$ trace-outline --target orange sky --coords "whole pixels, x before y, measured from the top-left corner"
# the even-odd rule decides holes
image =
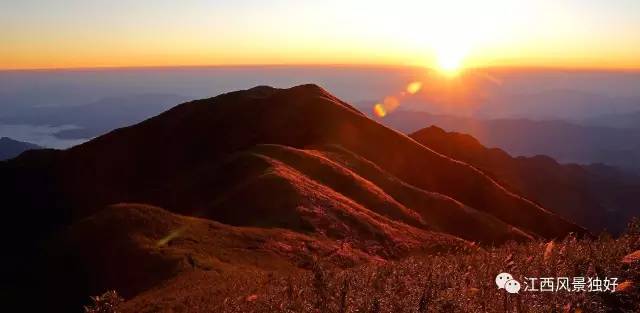
[[[0,69],[103,67],[256,64],[364,64],[421,65],[432,67],[459,65],[465,67],[506,66],[532,66],[610,68],[640,68],[640,8],[637,1],[629,0],[606,1],[514,1],[498,0],[476,1],[398,1],[383,3],[368,1],[335,1],[315,2],[284,0],[271,1],[242,0],[224,4],[200,0],[176,1],[164,0],[154,1],[142,0],[127,4],[93,0],[60,2],[51,0],[25,0],[0,4]]]

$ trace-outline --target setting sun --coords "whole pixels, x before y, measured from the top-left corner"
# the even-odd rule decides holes
[[[444,73],[449,75],[453,75],[457,74],[460,70],[461,66],[461,59],[456,56],[452,55],[445,55],[438,58],[438,67],[440,71]]]
[[[539,0],[535,1],[490,0],[486,1],[452,0],[446,1],[402,0],[398,2],[373,2],[363,0],[315,2],[286,0],[245,5],[236,2],[196,1],[191,5],[184,5],[180,2],[143,0],[127,5],[95,0],[80,1],[62,7],[54,0],[39,0],[30,4],[0,5],[0,35],[4,45],[0,52],[0,69],[223,65],[328,64],[399,65],[419,65],[437,68],[447,74],[457,74],[462,68],[497,66],[603,68],[640,68],[640,43],[636,31],[640,26],[634,0],[592,2]]]
[[[444,74],[448,76],[454,76],[458,74],[461,70],[463,66],[463,61],[466,55],[468,49],[460,45],[444,45],[436,49],[437,69]]]

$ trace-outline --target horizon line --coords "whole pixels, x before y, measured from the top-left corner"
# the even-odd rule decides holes
[[[151,65],[129,66],[113,66],[109,65],[101,66],[54,67],[12,68],[0,68],[0,72],[36,72],[59,71],[77,71],[144,70],[181,69],[232,68],[272,68],[319,67],[370,68],[422,68],[431,71],[437,71],[437,68],[428,66],[411,64],[393,64],[377,63],[373,64],[359,63],[261,63],[253,64],[247,63],[245,64],[213,64],[191,65]],[[529,65],[486,65],[484,66],[471,66],[463,68],[462,72],[466,71],[483,70],[505,70],[528,71],[575,71],[579,72],[584,71],[617,72],[640,72],[640,67],[620,67],[576,66]]]

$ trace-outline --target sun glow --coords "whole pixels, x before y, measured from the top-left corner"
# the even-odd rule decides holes
[[[4,46],[0,51],[0,69],[204,65],[334,65],[338,64],[381,65],[416,65],[439,69],[443,75],[457,74],[463,68],[499,66],[602,68],[640,68],[638,30],[640,26],[636,1],[563,1],[463,0],[337,1],[303,1],[283,0],[268,4],[264,1],[190,1],[188,6],[182,1],[164,1],[138,0],[126,5],[102,5],[100,1],[72,1],[63,9],[55,0],[40,0],[37,5],[15,5],[9,10],[0,10],[0,37]],[[230,30],[212,37],[211,29]],[[100,27],[78,27],[98,23]]]
[[[460,72],[464,66],[464,59],[468,52],[468,48],[461,44],[444,44],[437,47],[435,52],[437,60],[437,68],[439,71],[447,76],[455,76],[460,73]]]
[[[439,55],[438,58],[438,66],[439,70],[445,74],[452,76],[457,74],[461,68],[461,58],[455,55]]]

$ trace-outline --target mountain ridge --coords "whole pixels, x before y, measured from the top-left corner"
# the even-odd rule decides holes
[[[466,162],[478,168],[492,177],[508,188],[526,196],[568,218],[573,218],[596,233],[606,229],[618,233],[625,227],[635,207],[630,199],[629,192],[640,190],[640,177],[625,173],[605,165],[595,165],[561,164],[549,157],[541,155],[530,157],[513,157],[501,149],[484,147],[479,141],[472,136],[455,132],[447,132],[436,126],[429,126],[411,134],[410,137],[425,145],[452,157]]]
[[[33,144],[12,139],[8,137],[0,137],[0,161],[3,160],[10,159],[16,157],[25,151],[37,149],[43,149],[40,146]]]
[[[601,163],[634,171],[638,170],[637,165],[640,158],[640,148],[636,143],[640,138],[640,132],[636,129],[624,129],[575,123],[561,120],[536,120],[517,118],[487,119],[433,114],[422,111],[409,111],[400,109],[382,118],[371,116],[374,120],[407,134],[415,132],[429,125],[436,125],[448,131],[453,131],[472,135],[485,145],[489,147],[499,147],[513,155],[524,156],[547,155],[562,163],[571,163],[588,164]]]
[[[512,206],[524,199],[511,194],[473,168],[415,144],[413,140],[369,120],[350,106],[338,101],[336,106],[323,104],[336,103],[326,91],[314,85],[304,85],[283,90],[273,89],[266,98],[264,88],[249,90],[249,97],[241,97],[242,93],[230,93],[204,100],[188,102],[135,126],[117,130],[90,142],[65,151],[63,159],[64,167],[72,169],[71,173],[85,172],[79,166],[97,169],[87,181],[100,181],[99,190],[87,190],[81,194],[107,195],[123,187],[132,190],[144,188],[119,186],[123,180],[131,183],[137,179],[152,180],[161,180],[171,173],[157,173],[156,168],[162,168],[163,164],[177,165],[176,169],[168,168],[168,172],[180,170],[180,166],[206,161],[217,162],[229,152],[244,149],[261,142],[280,143],[294,147],[325,143],[338,144],[363,156],[414,186],[450,195],[468,205],[484,208],[487,204],[481,197],[470,197],[474,188],[487,188],[506,206]],[[241,123],[228,124],[221,116],[233,116],[239,120],[253,120],[256,129],[273,129],[280,130],[297,127],[296,131],[265,133],[243,128]],[[441,173],[427,177],[420,175],[411,167],[411,163],[416,164],[425,163],[436,168],[442,168]],[[73,190],[87,189],[86,177],[79,178],[69,174]],[[127,153],[96,159],[86,156],[98,154],[97,148],[103,151],[127,151]],[[448,177],[457,175],[466,179],[458,183],[466,184],[465,191],[451,186]],[[374,138],[382,145],[387,145],[387,155],[380,154],[376,147],[377,143],[358,141],[363,137]],[[138,155],[144,155],[150,150],[162,155],[144,161],[131,159]],[[128,199],[113,198],[101,203],[92,203],[86,198],[81,206],[97,206]],[[200,151],[165,151],[167,146],[183,146]],[[524,206],[539,212],[545,210],[524,200]],[[211,135],[212,130],[228,134],[225,138],[219,138]],[[203,146],[199,143],[212,141],[216,137],[216,147]],[[129,168],[123,176],[122,170],[114,170],[115,164]],[[553,230],[539,230],[546,235],[553,235]],[[524,218],[517,222],[536,226]],[[209,125],[217,125],[220,130],[208,129]],[[502,211],[503,218],[509,216],[509,211]],[[173,134],[189,133],[179,138]],[[135,173],[131,164],[136,164]],[[127,140],[117,140],[125,136]],[[118,179],[118,184],[111,182]],[[182,123],[186,119],[189,124]]]
[[[508,190],[476,168],[437,152],[396,131],[379,124],[316,85],[304,85],[285,89],[278,89],[264,86],[180,104],[159,115],[137,124],[119,129],[64,151],[50,150],[30,151],[15,159],[0,163],[0,195],[12,210],[7,212],[9,220],[28,220],[35,214],[34,231],[7,245],[23,254],[23,259],[2,261],[2,274],[22,284],[24,292],[33,288],[24,271],[39,268],[52,257],[34,247],[44,244],[59,252],[50,273],[62,273],[67,259],[74,264],[98,264],[93,254],[96,244],[130,261],[126,268],[140,266],[139,262],[165,263],[167,250],[153,248],[152,241],[184,243],[178,219],[197,223],[208,220],[230,225],[228,229],[260,229],[270,233],[284,231],[274,246],[258,245],[248,249],[275,251],[284,244],[307,242],[336,247],[346,246],[344,260],[370,261],[399,258],[415,253],[432,253],[449,249],[478,249],[472,241],[487,245],[538,238],[553,239],[571,234],[588,235],[585,229]],[[67,279],[79,299],[91,292],[100,292],[106,288],[127,288],[128,280],[89,271]],[[128,220],[138,221],[118,236],[97,238],[91,226],[76,234],[76,226],[91,221],[106,226],[113,215],[119,216],[119,224],[128,225]],[[155,276],[137,281],[144,286],[128,292],[132,296],[149,288],[142,281],[156,282],[202,270],[197,266],[174,268],[160,267]],[[211,255],[195,238],[173,262],[192,264]],[[23,225],[11,222],[1,233],[6,236],[21,232]],[[318,249],[309,251],[294,249],[293,260],[304,254],[322,255]],[[154,224],[174,226],[150,233]],[[54,234],[62,234],[62,243],[50,242]],[[222,272],[235,265],[232,257],[226,266],[218,268]],[[279,260],[296,268],[291,256]],[[118,245],[132,245],[138,248],[118,251]],[[138,237],[142,231],[148,239],[140,242]],[[92,287],[81,289],[89,281]]]

